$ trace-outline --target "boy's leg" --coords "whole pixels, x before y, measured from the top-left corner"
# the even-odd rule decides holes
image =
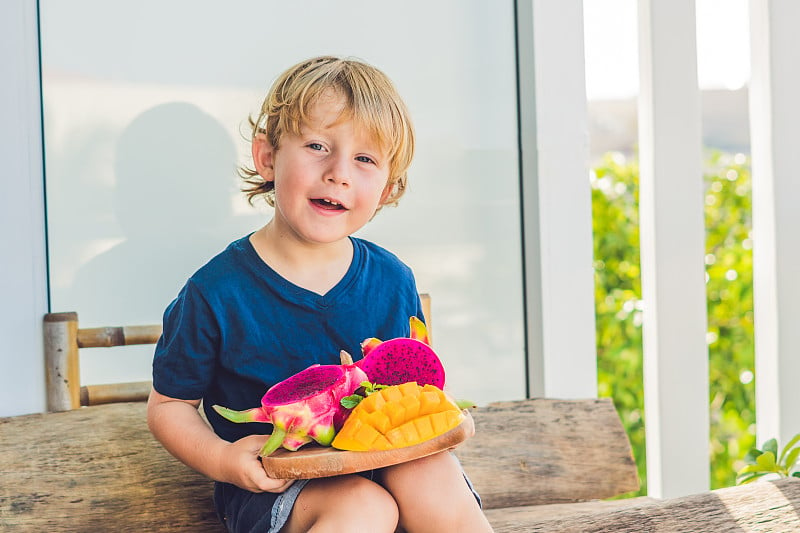
[[[378,484],[360,475],[346,475],[309,481],[298,496],[288,520],[281,533],[307,532],[356,533],[394,533],[398,523],[398,508],[390,494]]]
[[[464,476],[463,470],[455,457],[449,452],[443,452],[428,457],[382,469],[377,479],[391,494],[398,506],[400,526],[406,531],[413,533],[456,531],[460,533],[477,532],[492,532],[491,528]]]

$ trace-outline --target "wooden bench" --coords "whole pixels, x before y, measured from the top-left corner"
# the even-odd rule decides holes
[[[640,499],[592,501],[637,489],[638,482],[628,442],[610,399],[573,400],[537,399],[497,403],[473,410],[477,434],[455,450],[484,501],[487,516],[497,532],[570,531],[663,531],[800,531],[800,479],[758,483],[669,500]],[[223,531],[212,510],[211,481],[178,462],[157,443],[147,429],[143,402],[92,406],[69,411],[0,418],[0,531],[145,531],[216,532]]]

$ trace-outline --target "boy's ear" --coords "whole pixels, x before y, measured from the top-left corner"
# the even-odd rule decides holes
[[[251,148],[255,169],[262,178],[267,181],[274,181],[274,159],[275,151],[265,134],[259,133],[254,138],[252,142]]]
[[[377,205],[382,206],[386,205],[387,200],[394,190],[396,183],[391,180],[389,180],[386,185],[380,197],[379,204]]]

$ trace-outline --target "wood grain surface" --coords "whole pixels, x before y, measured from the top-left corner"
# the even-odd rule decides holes
[[[216,517],[212,500],[213,486],[210,480],[177,461],[151,435],[146,424],[144,403],[121,403],[89,407],[62,412],[0,418],[0,532],[101,532],[134,531],[219,532],[224,530]]]
[[[473,410],[477,434],[456,449],[456,453],[483,499],[486,508],[581,501],[606,498],[639,489],[639,481],[630,445],[611,399],[578,400],[537,399],[509,402],[498,402]]]
[[[646,498],[578,503],[530,506],[489,510],[486,514],[496,533],[757,533],[795,533],[800,531],[800,479],[789,478],[775,481],[761,481],[741,486],[731,487],[663,500]]]

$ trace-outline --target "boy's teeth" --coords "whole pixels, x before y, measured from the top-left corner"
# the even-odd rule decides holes
[[[321,206],[325,207],[329,209],[345,209],[340,202],[324,198],[319,198],[314,200],[314,202]]]

